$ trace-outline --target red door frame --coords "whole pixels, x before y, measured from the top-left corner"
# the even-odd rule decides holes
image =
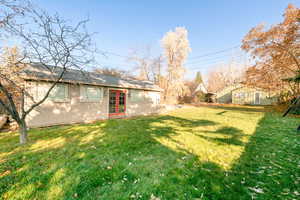
[[[124,116],[126,111],[126,90],[109,90],[109,96],[110,94],[110,92],[114,92],[116,93],[115,100],[115,113],[109,113],[109,116]],[[124,93],[124,112],[120,113],[119,110],[119,101],[120,93]],[[110,100],[110,96],[109,97]]]

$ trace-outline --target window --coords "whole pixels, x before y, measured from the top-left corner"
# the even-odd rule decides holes
[[[142,90],[130,90],[130,98],[131,102],[136,102],[143,101],[144,99],[144,91]]]
[[[68,85],[64,84],[56,84],[52,91],[51,92],[49,96],[49,100],[50,99],[54,101],[67,101],[69,97],[68,92]]]
[[[80,86],[80,97],[81,101],[86,102],[99,102],[102,98],[102,88],[95,86],[91,86],[84,85]]]
[[[49,95],[48,98],[50,100],[58,102],[64,102],[68,100],[69,98],[69,96],[68,85],[66,84],[57,83],[52,90]],[[41,100],[46,94],[52,85],[54,83],[41,82],[39,84],[38,82],[37,94],[38,100]]]
[[[156,92],[148,92],[148,96],[150,97],[151,101],[154,105],[156,105],[160,104],[160,93]]]

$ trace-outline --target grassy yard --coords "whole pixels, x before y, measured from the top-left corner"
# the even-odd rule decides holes
[[[106,199],[148,199],[155,200],[162,199],[295,199],[300,199],[300,134],[295,131],[300,120],[292,117],[282,118],[279,114],[264,112],[263,108],[257,107],[197,107],[177,110],[164,115],[137,118],[133,119],[119,119],[103,121],[91,124],[55,127],[43,129],[35,129],[30,131],[30,143],[24,146],[18,146],[18,135],[10,133],[0,133],[0,199]]]

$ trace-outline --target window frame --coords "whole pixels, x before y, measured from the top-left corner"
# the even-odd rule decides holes
[[[104,92],[103,87],[96,86],[90,85],[80,85],[80,102],[94,103],[98,103],[102,101],[103,99],[103,95],[104,97],[103,92]],[[87,89],[89,88],[98,89],[99,91],[99,98],[95,99],[97,98],[89,98],[88,95],[88,91]]]
[[[61,83],[56,83],[56,84],[50,93],[49,96],[48,95],[49,100],[53,101],[54,102],[68,102],[70,100],[69,89],[69,84]],[[65,97],[63,98],[58,98],[57,96],[53,96],[53,94],[50,94],[53,93],[56,88],[57,87],[59,86],[64,86],[64,91]]]
[[[145,91],[143,90],[131,89],[130,92],[130,102],[136,103],[141,102],[145,100]],[[132,95],[135,94],[140,94],[141,92],[141,96],[139,95]]]
[[[69,84],[63,83],[56,83],[54,87],[51,91],[47,98],[46,97],[46,101],[59,102],[67,102],[70,100],[69,89]],[[48,90],[49,90],[53,83],[51,82],[45,82],[41,81],[43,82],[37,82],[36,97],[36,98],[39,102],[46,94]],[[65,98],[58,98],[53,95],[54,90],[60,85],[65,87]],[[40,94],[43,94],[43,96],[40,96]]]
[[[159,105],[160,103],[160,93],[152,91],[147,91],[147,98],[149,98],[152,104],[155,105]]]

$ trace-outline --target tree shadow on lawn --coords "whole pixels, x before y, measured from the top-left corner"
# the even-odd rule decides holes
[[[181,199],[191,199],[195,198],[206,199],[226,199],[230,200],[235,199],[299,199],[300,193],[300,183],[299,185],[300,175],[299,165],[300,159],[300,151],[299,136],[293,127],[298,123],[296,119],[291,118],[287,119],[282,118],[277,114],[267,113],[258,123],[255,132],[246,145],[243,154],[235,161],[230,170],[224,170],[218,165],[212,162],[200,162],[197,160],[191,160],[187,161],[185,166],[180,173],[185,174],[186,178],[182,180],[174,173],[174,184],[171,184],[175,192],[177,188],[175,184],[185,187],[185,192],[186,196],[181,196]],[[158,188],[161,190],[166,190],[171,187],[169,180],[165,179]],[[233,134],[240,134],[240,131],[231,129]],[[224,132],[228,133],[228,129],[224,127]],[[172,195],[165,199],[172,199]]]
[[[300,162],[300,153],[299,137],[293,127],[297,124],[297,119],[294,118],[284,119],[280,115],[272,113],[266,113],[257,126],[254,134],[250,139],[245,148],[244,152],[240,158],[233,164],[232,168],[224,178],[222,183],[223,187],[222,194],[228,197],[225,199],[236,199],[237,195],[243,195],[243,198],[237,198],[240,199],[298,199],[300,194],[300,186],[299,182],[300,172],[296,164]]]
[[[215,114],[218,115],[222,115],[226,113],[227,112],[229,111],[222,111]]]
[[[189,120],[178,117],[170,116],[140,117],[136,119],[110,120],[88,125],[81,125],[35,130],[31,133],[32,143],[7,156],[6,161],[0,166],[0,197],[10,199],[119,199],[150,199],[152,194],[161,199],[250,199],[256,197],[260,199],[287,199],[297,198],[295,191],[299,191],[299,186],[295,182],[300,176],[297,166],[299,161],[299,147],[298,138],[292,126],[297,123],[296,120],[291,119],[291,124],[279,130],[278,125],[283,119],[275,118],[267,114],[258,124],[255,133],[246,145],[245,150],[241,157],[235,162],[230,170],[226,171],[214,162],[200,162],[197,157],[185,149],[173,150],[159,143],[154,137],[170,137],[177,134],[177,126],[188,129],[192,127],[212,125],[216,122],[205,120]],[[239,130],[225,127],[218,132],[233,134],[240,134]],[[44,147],[41,143],[49,141],[52,146]],[[1,173],[9,171],[5,176]]]
[[[227,105],[229,106],[223,105],[207,105],[203,107],[205,107],[214,108],[212,109],[222,110],[216,115],[222,115],[229,111],[234,111],[251,112],[263,112],[270,111],[272,107],[272,106],[253,105]]]
[[[148,186],[156,184],[172,166],[177,166],[178,161],[184,156],[193,157],[186,152],[174,151],[156,141],[153,137],[169,137],[177,133],[177,129],[212,125],[216,123],[208,120],[188,120],[183,118],[171,116],[156,116],[154,117],[143,117],[135,119],[109,120],[92,124],[57,127],[42,129],[35,129],[30,132],[30,144],[23,146],[12,145],[15,149],[10,148],[1,150],[0,155],[12,150],[12,153],[2,156],[2,161],[0,169],[0,194],[5,199],[37,199],[62,198],[69,199],[75,198],[92,199],[96,196],[106,199],[127,199],[136,192],[142,193],[149,199],[151,195]],[[3,142],[17,143],[18,136],[16,134]],[[178,162],[184,163],[184,160]]]
[[[198,136],[207,140],[215,142],[219,144],[223,144],[236,145],[243,146],[244,144],[245,143],[241,140],[243,136],[244,137],[249,136],[245,134],[244,135],[243,131],[237,128],[228,126],[224,126],[214,131],[203,131],[201,132],[215,134],[223,136],[230,136],[228,137],[221,137],[223,138],[212,136],[206,136],[199,134],[197,134]]]

